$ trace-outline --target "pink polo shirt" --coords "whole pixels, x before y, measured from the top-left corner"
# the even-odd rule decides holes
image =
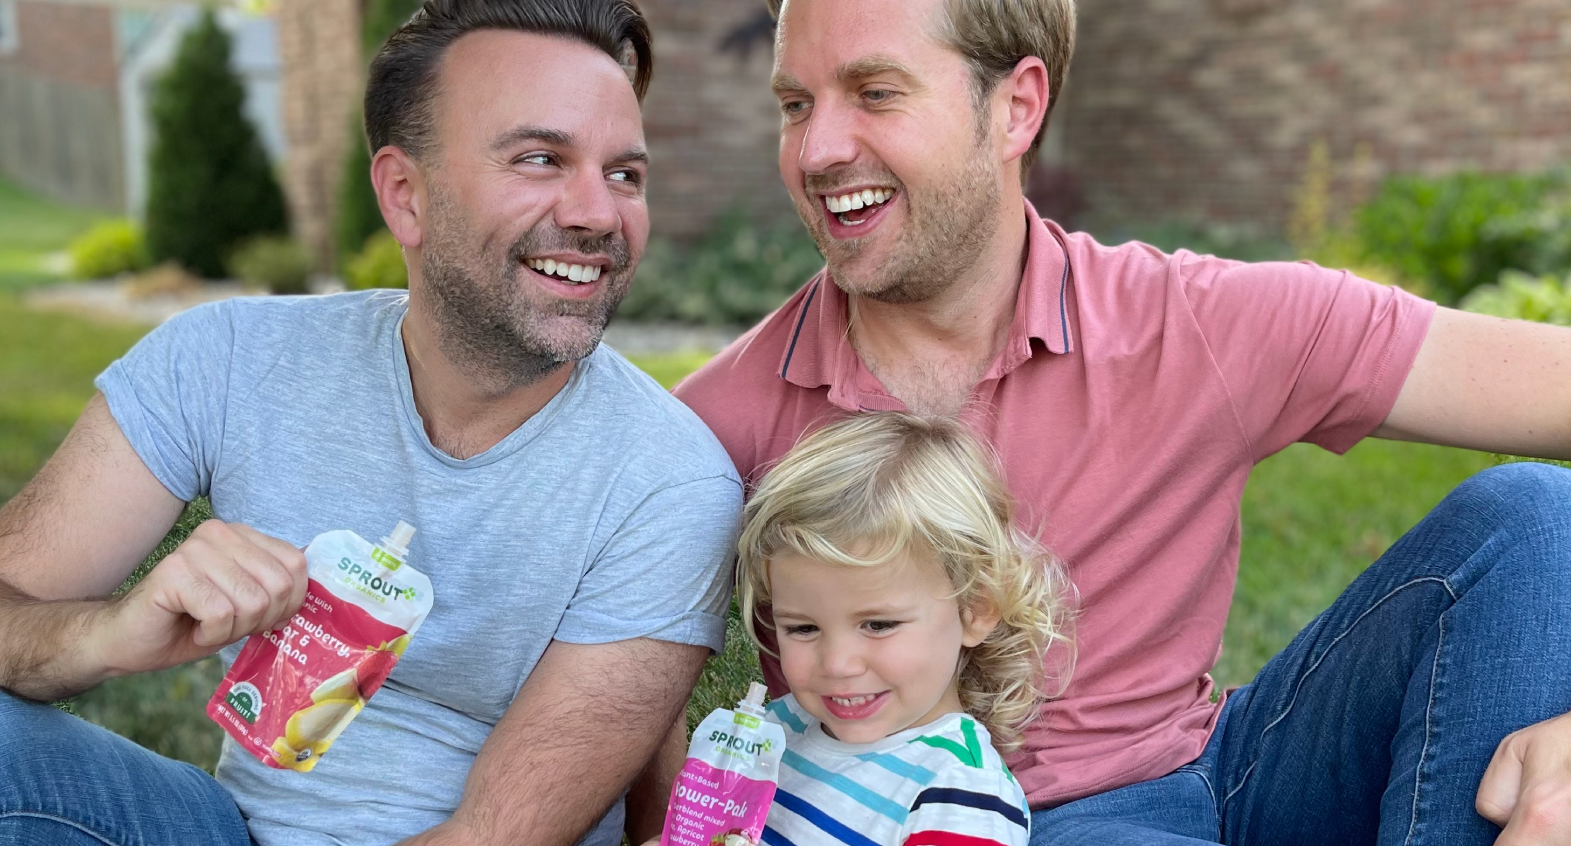
[[[1385,420],[1429,327],[1434,305],[1393,288],[1305,263],[1244,264],[1182,252],[1170,256],[1142,244],[1107,247],[1043,221],[1027,206],[1029,254],[1006,346],[974,392],[968,421],[996,446],[1025,521],[1065,560],[1082,600],[1076,671],[1065,696],[1044,706],[1021,751],[1008,760],[1034,807],[1045,807],[1169,773],[1199,756],[1219,713],[1209,672],[1218,658],[1238,567],[1241,495],[1253,465],[1298,440],[1343,453]],[[804,434],[849,412],[905,408],[866,368],[847,340],[847,297],[821,273],[774,313],[675,389],[715,432],[750,485]],[[766,674],[776,695],[784,690],[778,666],[766,661]]]

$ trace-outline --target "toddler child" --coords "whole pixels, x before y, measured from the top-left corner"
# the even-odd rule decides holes
[[[1029,807],[997,750],[1012,751],[1048,691],[1044,658],[1056,643],[1068,657],[1069,589],[1057,561],[1012,522],[1014,506],[990,451],[958,423],[895,413],[857,414],[804,439],[763,478],[747,507],[738,560],[739,601],[747,629],[772,629],[789,694],[771,704],[768,715],[786,728],[786,746],[776,798],[762,839],[767,846],[1024,846],[1028,841]]]

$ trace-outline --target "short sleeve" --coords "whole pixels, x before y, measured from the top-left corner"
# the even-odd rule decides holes
[[[1296,441],[1307,441],[1341,454],[1381,424],[1394,405],[1428,329],[1435,305],[1396,288],[1306,263],[1241,263],[1181,254],[1180,269],[1185,297],[1250,441],[1253,457],[1257,462]]]
[[[145,465],[172,494],[186,502],[208,493],[220,453],[235,334],[229,309],[222,303],[201,306],[181,313],[147,335],[96,379],[94,384],[105,397],[111,414]]]
[[[1022,789],[1004,770],[966,766],[944,768],[914,799],[901,833],[900,846],[1026,846],[1029,840],[1029,812]]]
[[[582,645],[640,638],[706,646],[718,652],[724,645],[725,617],[730,598],[732,556],[739,527],[741,485],[731,476],[715,476],[666,487],[645,498],[619,527],[583,577],[554,637]]]

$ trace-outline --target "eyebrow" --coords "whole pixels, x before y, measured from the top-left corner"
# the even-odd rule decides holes
[[[532,126],[518,126],[503,133],[494,140],[491,146],[493,150],[498,152],[516,144],[527,141],[537,141],[561,147],[574,147],[575,141],[573,134],[564,131]]]
[[[577,141],[572,134],[564,131],[534,126],[518,126],[497,137],[491,145],[493,151],[500,152],[520,143],[533,141],[563,148],[574,148]],[[647,149],[641,147],[631,147],[609,159],[610,163],[619,164],[637,163],[647,165],[650,159]]]
[[[884,73],[895,73],[914,79],[914,74],[905,66],[891,57],[880,55],[873,55],[847,63],[836,68],[834,75],[836,80],[841,82],[858,80]]]
[[[916,80],[915,76],[907,67],[891,57],[883,55],[873,55],[844,64],[836,68],[833,75],[837,82],[855,81],[885,73],[893,73],[901,75],[910,80]],[[806,91],[805,86],[794,76],[788,73],[780,72],[773,77],[771,87],[776,94],[791,91]]]

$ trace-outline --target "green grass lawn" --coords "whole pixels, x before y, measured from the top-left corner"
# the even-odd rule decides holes
[[[60,280],[61,272],[55,258],[65,250],[72,240],[106,216],[102,213],[78,209],[44,201],[4,181],[0,181],[0,292]]]

